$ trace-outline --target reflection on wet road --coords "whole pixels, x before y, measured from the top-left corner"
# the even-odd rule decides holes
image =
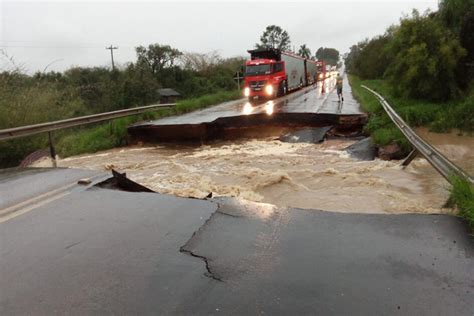
[[[288,113],[324,113],[347,114],[360,114],[359,104],[354,99],[351,92],[351,89],[346,76],[344,76],[344,85],[343,89],[344,93],[344,102],[339,102],[334,86],[335,82],[335,78],[328,78],[323,82],[319,82],[307,90],[306,93],[298,93],[294,96],[290,95],[288,97],[272,101],[265,102],[260,105],[252,104],[248,102],[244,104],[242,112],[245,114],[255,114],[265,112],[270,115],[275,112]],[[268,107],[272,107],[273,111],[270,113],[267,111]]]
[[[219,118],[247,115],[261,114],[265,113],[270,116],[275,113],[325,113],[348,114],[360,114],[359,106],[352,96],[350,86],[346,77],[344,77],[344,102],[338,102],[336,93],[334,89],[335,83],[335,77],[331,77],[312,86],[301,89],[288,95],[274,100],[255,102],[249,102],[243,99],[224,103],[220,105],[178,116],[164,118],[155,121],[147,122],[146,125],[161,125],[194,124],[209,123],[214,121]],[[138,125],[145,125],[142,122]]]

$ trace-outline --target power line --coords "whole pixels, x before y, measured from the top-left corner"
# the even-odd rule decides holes
[[[0,39],[0,47],[25,48],[90,48],[101,47],[100,43],[88,42],[80,42],[76,44],[72,43],[67,43],[55,41],[49,41],[27,40],[4,40]]]
[[[40,48],[45,49],[49,48],[56,49],[75,49],[80,48],[89,49],[98,48],[101,46],[49,46],[29,45],[4,45],[0,44],[0,47],[3,48]]]
[[[113,54],[113,50],[117,49],[119,48],[111,45],[110,46],[105,48],[106,49],[110,50],[111,54],[112,68],[112,70],[115,70],[114,61]]]
[[[104,47],[100,43],[88,42],[80,42],[76,44],[70,43],[64,43],[49,41],[38,41],[16,40],[4,40],[0,39],[0,48],[40,48],[63,49],[69,49],[67,48],[76,49],[78,48],[91,49]],[[135,44],[127,43],[120,46],[123,48],[134,48],[141,44]]]

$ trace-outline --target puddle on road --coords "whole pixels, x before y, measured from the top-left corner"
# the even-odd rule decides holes
[[[446,182],[434,172],[426,172],[432,169],[424,160],[418,160],[405,170],[399,167],[400,162],[374,161],[357,161],[349,157],[343,149],[355,142],[344,139],[330,140],[320,144],[286,143],[271,139],[243,140],[236,142],[221,142],[206,146],[193,147],[173,146],[133,147],[110,150],[91,155],[76,156],[59,161],[59,166],[100,170],[114,168],[126,173],[129,178],[158,192],[185,197],[203,198],[211,192],[215,195],[239,197],[248,200],[273,204],[279,206],[286,206],[344,212],[375,213],[400,213],[409,212],[432,213],[451,213],[452,209],[441,209],[448,196]]]

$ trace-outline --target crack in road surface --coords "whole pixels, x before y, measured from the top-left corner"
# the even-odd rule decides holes
[[[189,254],[190,255],[194,257],[202,259],[205,263],[205,266],[207,271],[208,272],[204,275],[212,279],[220,282],[224,282],[221,277],[218,276],[211,270],[208,258],[204,256],[198,255],[194,253],[190,250],[184,248],[184,246],[180,248],[180,252]]]
[[[191,250],[192,246],[190,245],[198,234],[201,232],[217,213],[221,213],[219,212],[220,204],[214,202],[217,206],[215,211],[211,215],[198,230],[193,233],[191,237],[184,245],[180,247],[179,251],[182,253],[185,253],[193,257],[199,258],[203,260],[205,264],[206,271],[207,271],[204,275],[212,279],[220,282],[224,282],[222,278],[213,271],[210,266],[209,259],[206,257],[195,253]],[[225,214],[228,215],[230,214]]]

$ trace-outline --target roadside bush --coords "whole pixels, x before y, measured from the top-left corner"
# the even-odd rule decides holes
[[[474,89],[470,96],[463,101],[460,105],[454,108],[452,113],[454,118],[453,121],[453,127],[459,128],[461,130],[466,131],[470,133],[474,133]]]
[[[411,145],[400,130],[394,125],[388,127],[380,128],[373,131],[371,135],[373,140],[375,144],[385,146],[383,145],[388,145],[392,143],[397,143],[401,147],[404,154],[408,154],[411,148]]]
[[[474,228],[474,187],[465,179],[456,176],[452,176],[450,182],[452,183],[450,199],[449,203],[456,205],[459,211],[459,215],[463,217],[468,223],[473,230]]]
[[[417,10],[413,10],[412,16],[403,18],[399,27],[393,32],[393,38],[387,45],[388,56],[392,61],[387,70],[386,74],[396,95],[419,99],[442,101],[459,96],[459,88],[457,84],[455,71],[459,61],[466,53],[456,36],[443,25],[441,21],[432,14],[427,13],[420,15]]]
[[[432,104],[424,103],[420,103],[416,105],[402,106],[400,104],[394,107],[396,108],[397,112],[402,119],[408,124],[413,127],[427,125],[435,120],[438,116],[438,110],[439,106]]]
[[[67,118],[83,115],[87,113],[84,103],[72,89],[60,87],[58,83],[34,79],[18,72],[5,72],[0,74],[0,129],[9,128]],[[47,137],[43,134],[4,142],[0,142],[0,166],[7,166],[18,165],[23,158],[30,153],[38,149],[45,147],[47,143]]]
[[[382,113],[378,115],[372,114],[371,114],[367,123],[365,126],[365,131],[369,133],[371,133],[377,130],[385,128],[387,126],[389,126],[394,123],[390,120],[390,118],[385,114]]]
[[[16,73],[1,73],[0,78],[0,108],[2,115],[0,115],[0,128],[6,128],[44,122],[54,120],[67,118],[84,114],[86,111],[84,104],[77,94],[71,89],[59,87],[58,84],[35,80],[30,77]]]

